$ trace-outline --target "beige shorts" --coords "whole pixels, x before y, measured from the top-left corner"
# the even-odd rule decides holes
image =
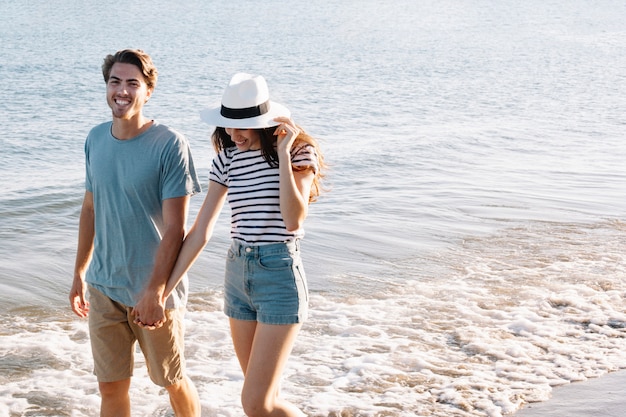
[[[135,345],[138,341],[145,358],[148,372],[152,381],[159,386],[166,387],[183,380],[185,371],[184,346],[184,308],[166,310],[167,321],[161,328],[153,330],[144,329],[133,323],[132,308],[114,301],[90,285],[89,290],[89,300],[90,304],[89,319],[90,337],[94,362],[94,372],[99,382],[112,382],[130,378],[133,374]]]

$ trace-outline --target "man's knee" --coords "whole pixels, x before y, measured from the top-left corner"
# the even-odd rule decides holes
[[[175,383],[165,387],[165,388],[171,396],[172,395],[178,395],[187,391],[187,380],[186,378],[182,378],[182,379]]]
[[[191,381],[187,376],[177,382],[164,388],[169,392],[170,397],[175,398],[186,398],[193,401],[197,396],[196,392],[195,387]]]
[[[128,393],[130,386],[130,379],[126,379],[118,381],[110,382],[99,382],[99,391],[103,397],[118,396],[124,395]]]

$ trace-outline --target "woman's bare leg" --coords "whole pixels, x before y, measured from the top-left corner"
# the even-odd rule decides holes
[[[230,319],[232,337],[236,354],[245,377],[242,393],[242,404],[246,415],[250,417],[267,416],[301,417],[305,415],[292,404],[280,398],[278,394],[281,376],[293,347],[296,337],[302,324],[284,325],[271,325],[249,321],[243,321]]]

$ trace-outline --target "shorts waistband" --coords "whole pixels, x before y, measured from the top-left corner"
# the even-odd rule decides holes
[[[237,256],[255,256],[286,252],[294,252],[300,250],[300,241],[298,238],[297,240],[275,243],[260,245],[249,244],[239,240],[232,240],[231,249]]]

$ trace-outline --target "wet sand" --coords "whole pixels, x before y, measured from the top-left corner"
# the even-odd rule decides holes
[[[552,398],[544,402],[530,404],[516,413],[514,417],[626,417],[626,371],[619,371],[594,379],[554,388]]]

